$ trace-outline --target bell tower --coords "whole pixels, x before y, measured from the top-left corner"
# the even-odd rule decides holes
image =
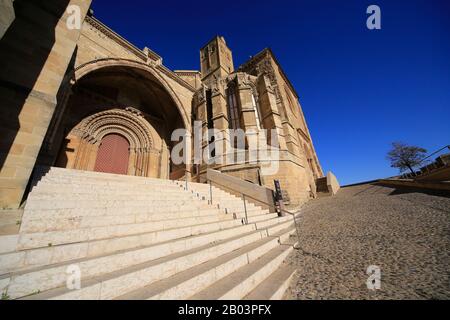
[[[234,71],[233,59],[231,50],[228,47],[225,40],[222,36],[216,36],[209,42],[200,50],[200,54],[201,70],[202,80],[205,80],[215,75],[218,78],[224,78]]]

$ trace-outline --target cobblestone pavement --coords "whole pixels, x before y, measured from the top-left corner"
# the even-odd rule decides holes
[[[296,250],[289,258],[289,263],[298,266],[297,276],[293,280],[287,294],[288,299],[450,299],[450,198],[417,192],[397,191],[391,188],[372,185],[362,185],[354,187],[344,188],[334,197],[321,198],[310,202],[301,209],[303,213],[300,219],[300,250]],[[371,264],[381,267],[381,289],[374,291],[368,290],[366,283],[369,276],[365,273]]]

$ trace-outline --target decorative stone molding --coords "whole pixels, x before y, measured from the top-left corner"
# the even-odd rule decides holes
[[[100,37],[104,38],[106,37],[114,41],[121,46],[131,53],[136,56],[136,58],[140,60],[135,62],[140,62],[153,67],[157,69],[173,80],[177,82],[183,86],[194,92],[196,90],[191,85],[182,79],[175,73],[170,70],[162,64],[162,57],[157,54],[150,49],[146,47],[142,50],[138,48],[119,35],[111,29],[95,18],[87,16],[85,20],[91,30],[95,31]],[[79,68],[83,65],[76,67]]]
[[[145,176],[155,176],[154,166],[151,165],[154,161],[161,162],[162,150],[160,150],[161,145],[155,145],[155,140],[153,136],[154,129],[146,120],[140,111],[132,107],[128,107],[124,109],[117,108],[97,113],[88,117],[83,120],[70,132],[68,136],[70,140],[80,140],[75,152],[75,158],[73,164],[73,168],[84,170],[93,170],[96,157],[96,153],[104,137],[110,134],[119,134],[126,138],[130,145],[129,149],[130,153],[128,175]]]
[[[198,90],[195,94],[197,101],[197,105],[199,105],[205,102],[206,98],[206,88],[203,84],[202,87],[202,88]]]
[[[215,76],[207,83],[208,88],[211,90],[212,96],[213,97],[220,94],[221,95],[224,97],[227,95],[225,95],[226,79],[219,78]]]
[[[146,121],[140,111],[131,107],[124,109],[114,109],[98,113],[90,116],[81,121],[70,133],[93,144],[97,144],[101,142],[102,138],[106,135],[112,133],[119,133],[125,136],[130,143],[130,148],[138,148],[148,150],[152,149],[153,145],[153,141],[150,124]]]
[[[126,49],[135,56],[143,61],[147,62],[148,57],[147,52],[141,50],[132,44],[112,30],[101,22],[95,18],[90,16],[86,16],[85,22],[87,23],[89,28],[94,31],[102,38],[108,38],[114,41],[122,47]],[[156,59],[161,58],[154,53]]]

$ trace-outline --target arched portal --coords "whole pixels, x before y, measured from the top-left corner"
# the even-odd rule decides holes
[[[130,145],[127,139],[120,135],[112,133],[104,137],[101,142],[97,153],[96,162],[94,167],[94,171],[99,172],[112,173],[117,174],[121,174],[126,175],[128,172],[128,168],[130,152]]]
[[[70,131],[65,140],[67,145],[63,149],[58,162],[58,166],[82,170],[106,172],[139,176],[167,178],[169,173],[161,167],[167,160],[167,150],[163,148],[162,140],[155,128],[146,120],[143,114],[134,108],[129,107],[125,109],[116,108],[98,113],[85,118]]]
[[[171,139],[171,135],[174,130],[181,128],[189,130],[186,126],[188,122],[185,110],[177,94],[157,71],[151,66],[121,59],[106,59],[79,66],[73,75],[68,98],[60,100],[48,131],[39,164],[93,171],[96,167],[97,156],[103,137],[109,134],[116,134],[122,136],[130,143],[127,175],[143,176],[169,179],[167,178],[182,176],[186,171],[186,165],[174,165],[170,160],[170,153],[175,144]]]

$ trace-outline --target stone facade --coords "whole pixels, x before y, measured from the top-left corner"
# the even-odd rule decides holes
[[[0,181],[0,206],[13,208],[20,206],[34,168],[38,165],[57,166],[90,171],[94,170],[98,150],[103,138],[109,134],[119,134],[129,141],[130,149],[127,174],[166,179],[189,179],[199,182],[204,182],[207,168],[212,168],[254,183],[273,187],[273,180],[278,179],[293,204],[301,203],[316,195],[315,180],[323,175],[297,95],[271,50],[265,49],[237,68],[234,67],[232,52],[222,37],[215,37],[200,50],[200,71],[183,70],[171,71],[163,65],[161,57],[148,48],[140,50],[88,13],[91,0],[77,0],[34,2],[15,0],[14,5],[16,17],[0,42],[0,94],[3,104],[1,112]],[[223,141],[215,140],[215,144],[230,143],[227,129],[253,130],[274,129],[279,147],[279,169],[276,174],[264,175],[261,169],[267,159],[230,164],[175,165],[171,159],[171,151],[175,143],[171,141],[172,131],[183,127],[190,137],[195,121],[200,121],[204,133],[209,127],[224,132]],[[69,30],[66,25],[67,16],[66,7],[72,4],[79,5],[84,23],[81,30]],[[232,152],[248,152],[244,149]]]

